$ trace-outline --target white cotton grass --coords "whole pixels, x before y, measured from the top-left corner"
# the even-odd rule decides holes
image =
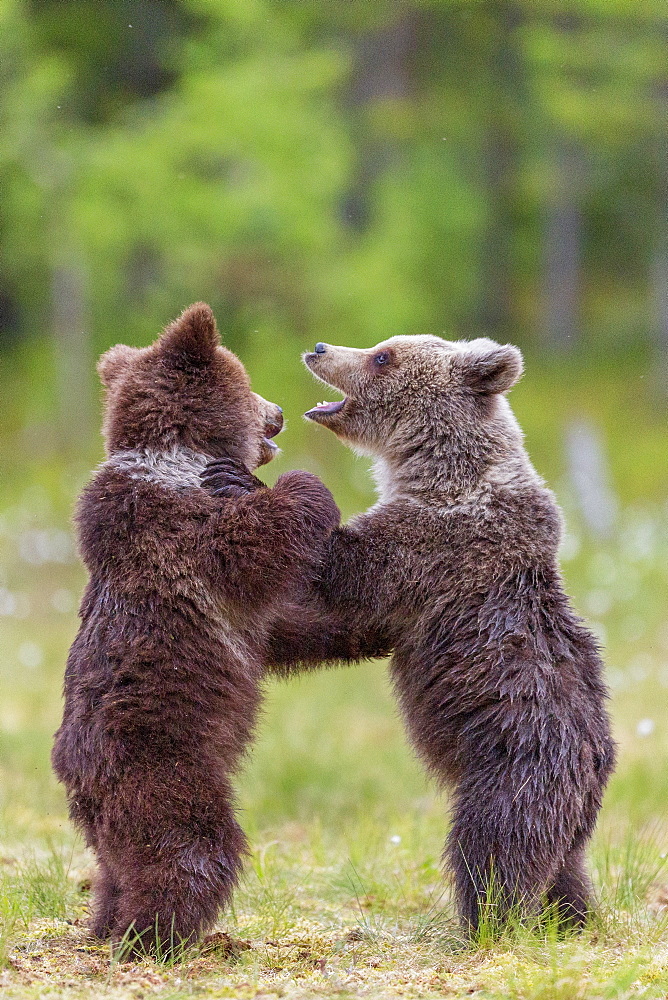
[[[11,592],[5,588],[0,588],[0,616],[10,617],[16,614],[17,604],[16,596]]]
[[[68,614],[74,611],[76,604],[75,596],[72,591],[65,588],[59,588],[51,595],[50,603],[54,610],[61,614]]]
[[[637,737],[645,738],[651,736],[655,729],[655,725],[654,720],[647,718],[643,718],[637,723],[636,730]]]
[[[21,644],[18,649],[17,654],[20,663],[25,667],[29,669],[35,669],[42,664],[44,657],[43,651],[41,646],[34,642],[26,641]]]
[[[24,530],[18,537],[19,556],[23,562],[37,566],[49,563],[57,563],[66,564],[74,561],[75,557],[74,543],[70,532],[63,529],[50,528]]]

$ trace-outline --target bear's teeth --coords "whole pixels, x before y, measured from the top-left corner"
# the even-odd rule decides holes
[[[317,411],[328,414],[338,413],[343,407],[346,399],[339,401],[322,401],[313,406],[312,409],[307,412],[312,413]]]

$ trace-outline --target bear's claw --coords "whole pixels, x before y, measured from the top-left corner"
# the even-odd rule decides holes
[[[244,465],[229,458],[223,458],[210,461],[200,474],[201,486],[214,496],[221,497],[237,498],[263,487],[263,483],[248,471]]]

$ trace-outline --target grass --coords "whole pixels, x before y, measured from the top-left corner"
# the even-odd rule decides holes
[[[615,542],[599,546],[571,537],[566,572],[580,608],[599,611],[595,627],[606,634],[620,768],[612,781],[590,857],[600,899],[597,915],[584,935],[559,938],[550,923],[531,928],[515,925],[499,938],[484,927],[474,947],[462,940],[453,916],[449,886],[440,873],[439,858],[447,822],[447,805],[428,784],[406,745],[382,662],[343,672],[316,673],[287,684],[270,684],[258,743],[239,783],[240,811],[254,849],[232,911],[222,916],[216,937],[178,963],[117,963],[107,947],[88,938],[84,925],[93,865],[67,821],[62,793],[51,776],[48,760],[52,732],[59,723],[62,663],[76,626],[74,603],[83,575],[59,530],[59,517],[31,495],[5,513],[3,537],[1,721],[0,898],[0,984],[6,997],[150,996],[385,997],[587,998],[664,997],[668,994],[668,781],[665,764],[668,741],[668,628],[665,599],[668,558],[668,521],[658,509],[627,513]],[[651,545],[633,543],[650,531]]]
[[[344,672],[320,672],[286,684],[270,684],[257,743],[238,784],[241,819],[254,847],[241,887],[210,940],[178,962],[119,964],[106,946],[87,937],[85,926],[93,862],[68,823],[63,795],[48,767],[52,734],[59,722],[63,662],[76,628],[76,607],[83,580],[66,528],[68,509],[82,474],[54,462],[7,481],[0,502],[0,989],[7,998],[150,997],[328,998],[461,997],[524,1000],[614,1000],[668,997],[668,511],[661,503],[662,478],[656,467],[657,435],[649,452],[639,448],[635,467],[627,456],[614,471],[622,501],[633,497],[633,477],[647,485],[644,504],[626,505],[612,539],[594,542],[581,531],[571,512],[563,562],[570,592],[605,644],[620,765],[610,785],[589,859],[600,901],[596,915],[583,935],[559,937],[549,919],[534,927],[515,925],[498,937],[485,926],[473,945],[462,940],[453,916],[450,888],[438,864],[447,826],[447,802],[429,785],[406,744],[382,663],[366,664]],[[543,407],[526,395],[518,408],[531,438],[542,436],[546,410],[555,424],[559,392],[538,379]],[[628,456],[640,414],[624,439],[620,422],[611,434]],[[602,391],[593,401],[601,407],[617,405],[617,397]],[[568,503],[559,473],[539,461]],[[348,510],[361,504],[356,488],[349,491]],[[291,454],[284,465],[304,463]]]

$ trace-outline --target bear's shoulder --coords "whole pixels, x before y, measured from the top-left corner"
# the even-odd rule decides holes
[[[80,552],[90,571],[103,567],[143,564],[149,572],[154,556],[162,561],[162,553],[177,560],[181,551],[197,551],[203,523],[210,517],[214,501],[196,483],[143,475],[140,469],[112,460],[103,464],[82,492],[77,505],[75,517]]]

